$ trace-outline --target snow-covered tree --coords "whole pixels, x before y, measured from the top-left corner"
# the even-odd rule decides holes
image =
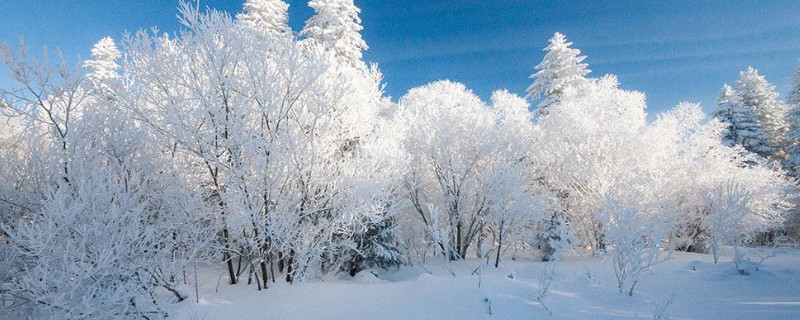
[[[789,109],[787,116],[787,121],[789,126],[789,130],[786,135],[787,137],[787,158],[784,164],[786,169],[790,175],[796,179],[800,179],[800,64],[790,84],[791,89],[786,99],[786,103]]]
[[[88,77],[92,82],[96,83],[103,80],[119,78],[118,70],[120,67],[116,61],[121,57],[121,53],[118,49],[114,40],[110,37],[104,37],[95,44],[91,50],[91,54],[94,59],[85,61],[83,67],[92,70],[88,76]]]
[[[362,59],[362,51],[367,50],[368,46],[362,37],[360,32],[363,28],[359,17],[360,9],[354,5],[353,0],[312,0],[307,4],[314,10],[315,15],[309,19],[300,34],[327,49],[334,51],[338,59],[345,64],[360,69],[367,69]]]
[[[755,194],[748,205],[751,212],[758,212],[748,217],[748,239],[757,233],[774,229],[779,227],[791,205],[788,200],[792,192],[790,183],[785,177],[784,172],[768,165],[765,159],[754,154],[737,145],[732,147],[723,144],[720,138],[726,130],[726,125],[716,119],[706,122],[706,116],[697,104],[682,104],[661,115],[647,130],[643,138],[647,141],[650,166],[648,175],[653,177],[655,195],[650,206],[667,222],[670,229],[669,241],[676,249],[704,252],[710,249],[711,233],[707,227],[710,209],[705,196],[733,183],[747,188]]]
[[[141,32],[126,41],[126,55],[132,58],[126,66],[127,82],[118,98],[133,111],[148,129],[163,141],[162,148],[173,150],[177,163],[184,168],[187,180],[194,182],[193,191],[206,199],[205,209],[219,229],[219,239],[215,245],[227,265],[229,282],[236,283],[243,272],[266,287],[270,269],[275,261],[288,281],[301,280],[314,265],[325,271],[338,271],[346,250],[357,247],[355,236],[370,224],[383,222],[390,195],[394,158],[381,153],[393,147],[374,136],[383,104],[380,73],[374,68],[368,71],[339,69],[334,53],[317,44],[301,44],[291,37],[265,38],[257,31],[237,23],[219,11],[201,12],[184,3],[182,20],[187,31],[176,37],[154,36]]]
[[[244,12],[237,15],[237,19],[247,26],[273,36],[278,35],[290,35],[292,31],[288,25],[288,14],[289,4],[282,0],[247,0],[243,6]]]
[[[774,86],[768,82],[763,76],[759,75],[756,69],[749,67],[746,71],[742,71],[737,82],[736,92],[741,105],[746,108],[751,108],[757,116],[763,130],[769,137],[771,146],[776,150],[771,156],[771,158],[781,161],[785,158],[782,151],[786,143],[786,139],[785,135],[788,128],[786,121],[787,108],[782,102],[778,100],[778,94],[775,90]]]
[[[28,151],[36,145],[27,141],[31,136],[27,131],[26,118],[11,110],[7,106],[0,105],[0,156],[0,224],[11,223],[26,214],[30,214],[41,198],[40,182],[51,182],[43,174],[35,172],[39,163],[32,158],[36,158],[33,152]],[[1,231],[0,238],[4,238]]]
[[[412,208],[408,215],[416,218],[411,221],[420,227],[410,237],[421,237],[438,251],[452,259],[464,259],[473,244],[480,243],[479,237],[483,233],[492,233],[496,245],[495,264],[499,263],[501,252],[507,244],[522,240],[517,237],[521,229],[540,218],[541,209],[528,167],[530,161],[525,160],[529,146],[526,142],[532,129],[526,101],[505,91],[496,92],[493,96],[494,107],[490,108],[462,84],[448,81],[439,81],[411,90],[401,98],[395,121],[403,124],[405,151],[411,155],[411,165],[405,179],[407,196]]]
[[[608,76],[601,79],[590,81],[585,88],[569,87],[563,92],[560,101],[550,107],[548,116],[541,120],[534,133],[534,145],[537,151],[533,156],[534,167],[546,189],[557,195],[572,227],[576,229],[576,236],[597,251],[604,246],[603,229],[598,218],[607,195],[611,195],[620,201],[632,200],[641,196],[630,194],[630,190],[644,187],[648,180],[639,179],[643,165],[639,159],[643,146],[639,144],[639,138],[646,125],[644,94],[621,90],[615,77]]]
[[[487,172],[483,166],[493,155],[493,143],[488,139],[494,126],[494,116],[485,104],[462,84],[445,81],[441,81],[411,90],[401,98],[396,120],[406,124],[405,149],[413,157],[411,161],[414,165],[409,171],[406,183],[408,196],[414,208],[414,213],[424,225],[425,231],[438,250],[453,260],[464,258],[470,245],[484,226],[489,210],[479,178]]]
[[[744,105],[735,91],[729,85],[724,85],[717,102],[718,107],[713,116],[725,124],[726,130],[722,141],[729,146],[739,145],[750,151],[765,157],[772,155],[775,151],[771,144],[770,138],[764,132],[754,110],[749,106]]]
[[[743,229],[743,220],[749,212],[748,206],[751,196],[747,190],[735,184],[732,184],[726,187],[719,186],[715,191],[703,196],[709,211],[709,218],[704,220],[705,227],[709,229],[711,241],[711,249],[715,263],[718,262],[721,244],[730,244],[735,248],[734,261],[740,261],[740,253],[737,247],[744,243],[744,238],[747,234]]]
[[[527,97],[534,99],[544,95],[544,99],[539,105],[537,111],[537,115],[546,115],[548,112],[548,107],[558,101],[565,88],[571,86],[581,86],[586,85],[588,81],[585,76],[592,71],[587,68],[589,64],[581,63],[587,56],[581,56],[579,49],[571,48],[572,43],[567,41],[563,34],[556,32],[553,37],[549,40],[549,45],[543,49],[548,52],[543,59],[535,68],[537,71],[529,77],[535,81],[527,88]]]
[[[345,260],[342,266],[343,271],[347,272],[352,276],[365,269],[374,268],[386,269],[399,266],[405,263],[405,254],[394,245],[398,240],[394,230],[394,221],[388,218],[372,223],[366,223],[366,229],[362,232],[355,232],[353,240],[355,244],[355,249],[347,252],[348,256]]]
[[[6,107],[6,111],[25,118],[26,129],[25,133],[35,137],[27,141],[34,144],[30,148],[42,148],[51,153],[39,154],[42,166],[35,173],[39,176],[38,183],[45,183],[44,181],[53,177],[53,171],[61,171],[61,178],[65,179],[68,174],[68,151],[72,137],[73,125],[80,117],[87,97],[87,92],[84,88],[85,79],[80,72],[71,69],[62,56],[56,64],[50,64],[50,55],[45,49],[41,60],[31,59],[28,55],[28,46],[21,41],[16,55],[7,44],[0,45],[0,60],[7,68],[12,82],[8,88],[0,88],[0,99]],[[40,191],[44,189],[45,185],[40,185]],[[54,150],[51,146],[58,146]]]
[[[186,296],[176,289],[176,276],[190,262],[203,262],[200,256],[213,235],[200,224],[199,197],[190,193],[150,138],[116,100],[105,99],[94,90],[83,90],[78,84],[86,83],[82,76],[64,77],[76,72],[66,67],[55,67],[58,73],[48,73],[53,66],[28,62],[21,58],[7,57],[6,63],[13,61],[12,70],[33,72],[38,78],[35,86],[26,81],[26,76],[19,73],[17,80],[25,90],[11,92],[14,118],[3,124],[15,124],[13,137],[19,148],[7,148],[0,142],[0,202],[11,205],[7,211],[2,207],[2,246],[11,248],[13,266],[0,272],[0,277],[8,280],[1,290],[19,303],[20,309],[8,311],[46,319],[100,319],[109,317],[127,319],[165,315],[161,299],[154,298],[166,289],[178,301]],[[32,101],[19,92],[29,92],[36,99]],[[109,80],[98,78],[99,84]]]
[[[495,112],[496,122],[493,138],[498,149],[486,192],[490,209],[490,214],[487,220],[495,245],[495,267],[499,266],[504,251],[514,245],[533,243],[536,237],[545,232],[555,233],[544,242],[554,248],[559,246],[555,242],[568,241],[568,236],[563,234],[554,234],[564,230],[554,225],[549,225],[545,223],[562,210],[556,210],[557,203],[553,200],[555,196],[536,181],[536,171],[531,160],[532,153],[537,146],[533,145],[533,132],[534,128],[528,102],[523,98],[504,90],[494,91],[491,97],[491,108]],[[549,253],[547,259],[555,258]]]
[[[790,130],[786,133],[790,144],[787,150],[787,159],[785,163],[786,169],[790,175],[796,179],[800,179],[800,143],[797,142],[800,141],[800,106],[793,106],[788,115],[790,122]]]

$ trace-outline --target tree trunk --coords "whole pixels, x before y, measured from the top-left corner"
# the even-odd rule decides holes
[[[454,258],[460,259],[459,260],[464,258],[464,254],[462,254],[462,249],[463,251],[462,244],[462,224],[459,220],[457,223],[456,245],[456,251],[459,256]],[[456,259],[452,259],[450,260],[454,260]]]
[[[499,234],[498,240],[498,244],[496,256],[495,267],[498,268],[502,250],[503,240],[503,223],[501,222],[498,234]]]
[[[285,264],[284,260],[284,256],[282,252],[278,250],[277,255],[278,265],[278,269],[279,273],[283,273],[284,269],[284,264]]]
[[[223,253],[223,258],[227,264],[230,281],[230,284],[236,284],[236,276],[233,264],[232,259],[229,252],[226,249]],[[228,249],[230,248],[229,241],[229,236],[227,228],[223,228],[223,240],[225,243],[225,248]]]
[[[286,282],[293,283],[293,275],[292,275],[294,259],[294,251],[292,248],[289,253],[288,260],[286,264],[286,270],[287,268],[286,277]]]
[[[263,285],[264,289],[266,289],[268,284],[268,276],[267,265],[266,260],[262,260],[260,263],[261,270],[262,276]]]

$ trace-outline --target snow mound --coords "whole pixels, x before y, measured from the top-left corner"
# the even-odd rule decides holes
[[[375,271],[371,269],[366,269],[368,270],[363,270],[359,272],[354,276],[353,275],[352,281],[358,283],[384,283],[388,281],[384,280],[377,277],[377,275]]]

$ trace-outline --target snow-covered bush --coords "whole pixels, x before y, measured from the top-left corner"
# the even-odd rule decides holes
[[[159,161],[161,157],[145,135],[132,124],[130,116],[120,111],[111,96],[107,96],[109,86],[93,83],[95,89],[86,98],[81,118],[72,121],[69,148],[58,145],[35,150],[43,155],[62,152],[67,155],[63,171],[52,172],[51,183],[44,186],[43,198],[36,207],[26,209],[25,214],[12,221],[4,221],[2,228],[17,262],[7,293],[20,301],[18,312],[30,312],[42,318],[63,319],[101,319],[109,317],[127,319],[164,315],[161,299],[156,299],[159,290],[167,290],[179,301],[186,297],[175,288],[175,276],[190,262],[202,261],[210,234],[203,226],[194,197],[185,193],[171,168]]]
[[[627,207],[609,197],[604,217],[602,221],[606,228],[605,233],[608,243],[613,246],[614,251],[613,264],[619,290],[633,296],[634,288],[641,278],[642,273],[653,265],[659,262],[660,247],[663,229],[658,217],[652,215],[640,208],[632,207]]]
[[[176,213],[163,211],[165,204],[159,202],[152,192],[164,190],[150,190],[153,178],[124,172],[129,168],[122,165],[118,176],[100,168],[72,178],[70,183],[63,182],[51,190],[40,212],[27,219],[20,220],[16,226],[3,226],[21,262],[20,271],[14,274],[8,294],[27,303],[33,314],[46,319],[135,319],[166,314],[161,305],[163,300],[156,298],[158,288],[171,291],[177,301],[184,299],[185,295],[176,290],[174,276],[182,269],[180,262],[193,261],[197,252],[192,252],[191,246],[202,244],[203,233],[188,234],[199,230],[192,227],[191,211]],[[171,214],[183,214],[172,218]]]

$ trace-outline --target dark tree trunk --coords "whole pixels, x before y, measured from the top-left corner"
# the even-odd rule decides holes
[[[287,269],[286,276],[286,282],[293,283],[293,275],[292,275],[294,259],[294,250],[290,250],[288,257],[288,260],[286,264],[286,271]]]
[[[262,276],[263,285],[264,289],[266,289],[268,285],[268,276],[267,265],[266,260],[262,260],[260,263],[260,265]]]
[[[236,284],[236,276],[232,260],[230,254],[227,250],[223,252],[223,258],[227,264],[230,281],[230,284]],[[223,228],[223,240],[225,243],[226,250],[230,248],[229,243],[229,236],[227,228]]]
[[[496,256],[495,267],[498,268],[502,250],[503,240],[503,223],[501,222],[499,230],[498,244]]]

